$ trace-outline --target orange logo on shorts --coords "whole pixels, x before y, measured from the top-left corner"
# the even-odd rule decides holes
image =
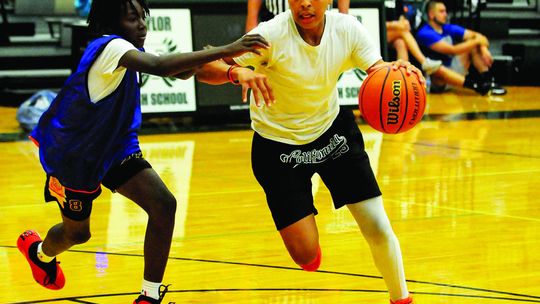
[[[59,180],[52,176],[51,176],[49,180],[49,191],[51,195],[57,199],[63,210],[64,207],[64,203],[66,202],[65,188],[59,181]]]

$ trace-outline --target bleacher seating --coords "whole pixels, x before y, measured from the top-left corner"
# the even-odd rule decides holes
[[[60,7],[51,0],[36,1],[20,0],[13,2],[1,0],[4,5],[3,24],[8,24],[7,28],[14,29],[7,32],[6,39],[0,47],[0,104],[17,106],[38,90],[47,89],[56,90],[60,88],[71,72],[71,54],[69,41],[63,42],[58,24],[51,24],[51,29],[48,23],[54,23],[54,20],[62,20],[78,18],[65,7]]]

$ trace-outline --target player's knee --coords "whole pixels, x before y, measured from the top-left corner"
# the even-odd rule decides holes
[[[392,242],[397,238],[391,227],[385,223],[375,223],[370,227],[366,228],[362,231],[367,241],[372,245],[383,244],[387,243]]]
[[[306,271],[308,271],[312,272],[318,270],[318,269],[320,266],[322,258],[321,250],[320,247],[318,247],[316,257],[309,262],[304,264],[299,263],[299,266]]]
[[[161,220],[165,220],[170,218],[174,218],[177,206],[177,202],[175,198],[172,194],[168,193],[163,195],[162,195],[155,199],[155,202],[151,204],[151,208],[148,211],[150,217],[155,218]]]
[[[172,216],[173,218],[174,216],[176,211],[177,205],[177,201],[175,197],[171,194],[169,195],[167,195],[163,202],[162,206],[163,204],[164,213]]]
[[[82,230],[74,232],[68,234],[67,236],[72,244],[83,244],[89,241],[91,237],[91,232],[88,230]]]

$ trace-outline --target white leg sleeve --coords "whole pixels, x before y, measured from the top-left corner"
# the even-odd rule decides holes
[[[374,261],[384,279],[390,294],[390,298],[394,301],[408,297],[408,291],[405,279],[402,257],[399,242],[393,231],[389,220],[383,206],[382,198],[380,196],[375,198],[370,199],[354,204],[347,205],[350,211],[358,224],[363,235],[369,244]]]

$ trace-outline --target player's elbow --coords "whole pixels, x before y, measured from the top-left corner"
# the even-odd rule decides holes
[[[177,74],[176,73],[174,77],[184,80],[186,80],[190,78],[194,75],[195,75],[197,70],[196,69],[192,69],[190,70],[184,71]]]

